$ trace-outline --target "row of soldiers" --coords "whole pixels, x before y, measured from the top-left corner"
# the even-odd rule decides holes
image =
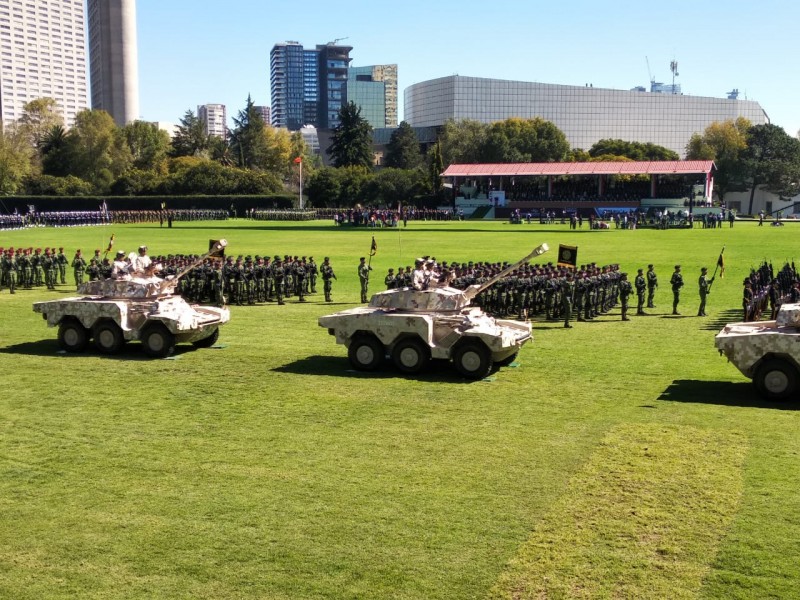
[[[786,303],[800,303],[800,278],[793,261],[785,263],[776,275],[772,263],[765,260],[758,268],[751,268],[751,272],[744,280],[743,298],[742,303],[744,321],[759,321],[768,310],[771,319],[775,319],[780,305]]]
[[[35,248],[10,248],[6,249],[0,247],[0,290],[7,288],[13,295],[17,288],[30,289],[34,287],[45,286],[49,289],[54,289],[58,282],[66,284],[66,272],[69,261],[62,248]]]
[[[536,316],[555,321],[563,320],[566,328],[572,326],[568,323],[574,316],[579,321],[588,321],[606,313],[622,301],[623,310],[622,319],[627,320],[627,300],[633,289],[625,273],[621,272],[617,264],[601,266],[594,264],[582,265],[578,270],[549,264],[522,265],[477,295],[473,303],[494,316],[524,319]],[[508,264],[481,262],[435,264],[435,260],[425,257],[422,265],[399,267],[396,273],[392,267],[384,278],[387,289],[415,286],[415,274],[420,268],[425,270],[422,280],[432,279],[458,289],[465,289],[472,285],[483,285],[506,268]],[[644,314],[645,297],[649,308],[656,307],[653,303],[658,281],[653,265],[649,265],[647,275],[640,269],[636,279],[636,292],[639,300],[636,314]]]
[[[200,265],[181,278],[177,291],[189,301],[222,305],[227,303],[239,305],[273,302],[283,306],[286,298],[297,297],[299,302],[306,302],[306,295],[317,294],[317,282],[321,277],[326,302],[332,302],[332,280],[336,278],[329,257],[325,257],[321,266],[316,263],[313,256],[260,256],[240,256],[235,259],[229,256],[225,259],[208,258]],[[157,256],[153,261],[163,267],[155,273],[161,277],[181,274],[198,257],[181,255]]]

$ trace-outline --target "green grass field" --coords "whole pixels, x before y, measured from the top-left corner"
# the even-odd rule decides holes
[[[328,223],[281,224],[237,222],[179,224],[171,230],[148,226],[30,230],[0,233],[0,246],[64,246],[70,258],[77,246],[89,254],[116,233],[115,247],[129,251],[146,242],[151,254],[204,251],[210,238],[227,238],[228,253],[330,256],[337,274],[331,306],[316,295],[308,302],[231,308],[232,321],[222,329],[221,350],[181,348],[172,360],[147,360],[134,342],[119,357],[59,354],[54,330],[30,309],[33,301],[64,297],[72,286],[0,295],[0,598],[386,598],[409,599],[540,598],[796,598],[800,587],[799,405],[762,403],[744,377],[714,350],[713,337],[725,321],[740,320],[742,278],[765,257],[779,266],[796,253],[798,230],[737,223],[734,229],[679,231],[569,231],[567,226],[511,225],[500,223],[413,223],[401,231],[336,229]],[[316,324],[317,317],[358,303],[357,264],[376,235],[373,292],[387,271],[426,253],[447,260],[516,260],[541,243],[578,245],[578,262],[617,263],[633,277],[637,268],[654,262],[661,282],[653,314],[621,323],[618,311],[567,331],[558,323],[534,322],[534,342],[524,347],[516,367],[502,369],[485,381],[465,382],[448,369],[408,379],[389,366],[374,374],[351,372],[345,349]],[[726,277],[715,282],[705,318],[696,318],[699,268],[712,267],[725,243]],[[686,283],[680,317],[672,318],[669,279],[674,263],[682,263]]]

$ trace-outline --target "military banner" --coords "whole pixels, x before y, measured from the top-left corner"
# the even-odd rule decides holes
[[[215,252],[211,252],[215,249],[214,248],[220,241],[211,239],[209,241],[209,257],[216,257],[225,258],[225,251],[224,246],[220,245],[219,249]]]
[[[557,265],[571,267],[575,268],[577,263],[577,246],[573,246],[559,245],[558,258]]]

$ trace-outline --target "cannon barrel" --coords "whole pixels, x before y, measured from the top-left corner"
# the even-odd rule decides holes
[[[476,284],[467,288],[464,293],[470,300],[521,265],[535,257],[543,254],[549,250],[549,246],[545,243],[537,247],[529,254],[517,262],[508,267],[482,284]]]
[[[226,239],[222,239],[217,241],[209,251],[203,255],[199,257],[185,269],[178,274],[173,279],[165,280],[161,283],[161,287],[162,291],[168,288],[173,287],[177,284],[178,281],[192,270],[201,264],[207,258],[218,253],[228,245]]]

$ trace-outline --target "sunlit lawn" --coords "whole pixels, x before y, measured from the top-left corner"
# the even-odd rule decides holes
[[[310,302],[234,307],[217,349],[181,348],[172,360],[148,360],[134,342],[119,357],[59,354],[55,332],[31,308],[31,302],[68,295],[71,285],[0,295],[0,598],[480,598],[484,597],[791,598],[800,586],[800,466],[797,404],[766,404],[755,397],[751,384],[716,352],[712,339],[723,323],[740,318],[742,278],[763,259],[793,260],[800,229],[742,223],[716,230],[569,231],[567,226],[511,225],[504,223],[413,223],[401,230],[336,229],[328,221],[296,224],[235,221],[152,226],[123,226],[0,232],[0,246],[64,246],[70,257],[77,246],[87,255],[116,235],[115,247],[129,251],[146,242],[152,254],[203,252],[210,239],[227,238],[229,254],[329,256],[338,276],[330,306],[317,294]],[[541,243],[578,245],[578,262],[617,263],[633,277],[637,268],[654,262],[661,284],[653,314],[621,323],[619,310],[568,331],[556,323],[534,321],[535,341],[522,349],[518,365],[500,370],[486,381],[467,383],[445,368],[413,378],[401,376],[389,365],[375,374],[351,372],[344,348],[315,323],[318,316],[358,303],[357,260],[368,253],[372,234],[378,243],[372,290],[378,290],[388,268],[409,265],[420,254],[447,260],[516,260]],[[700,266],[713,267],[724,244],[727,272],[714,283],[706,318],[696,318]],[[672,318],[668,280],[676,262],[682,265],[685,278],[681,317]]]

